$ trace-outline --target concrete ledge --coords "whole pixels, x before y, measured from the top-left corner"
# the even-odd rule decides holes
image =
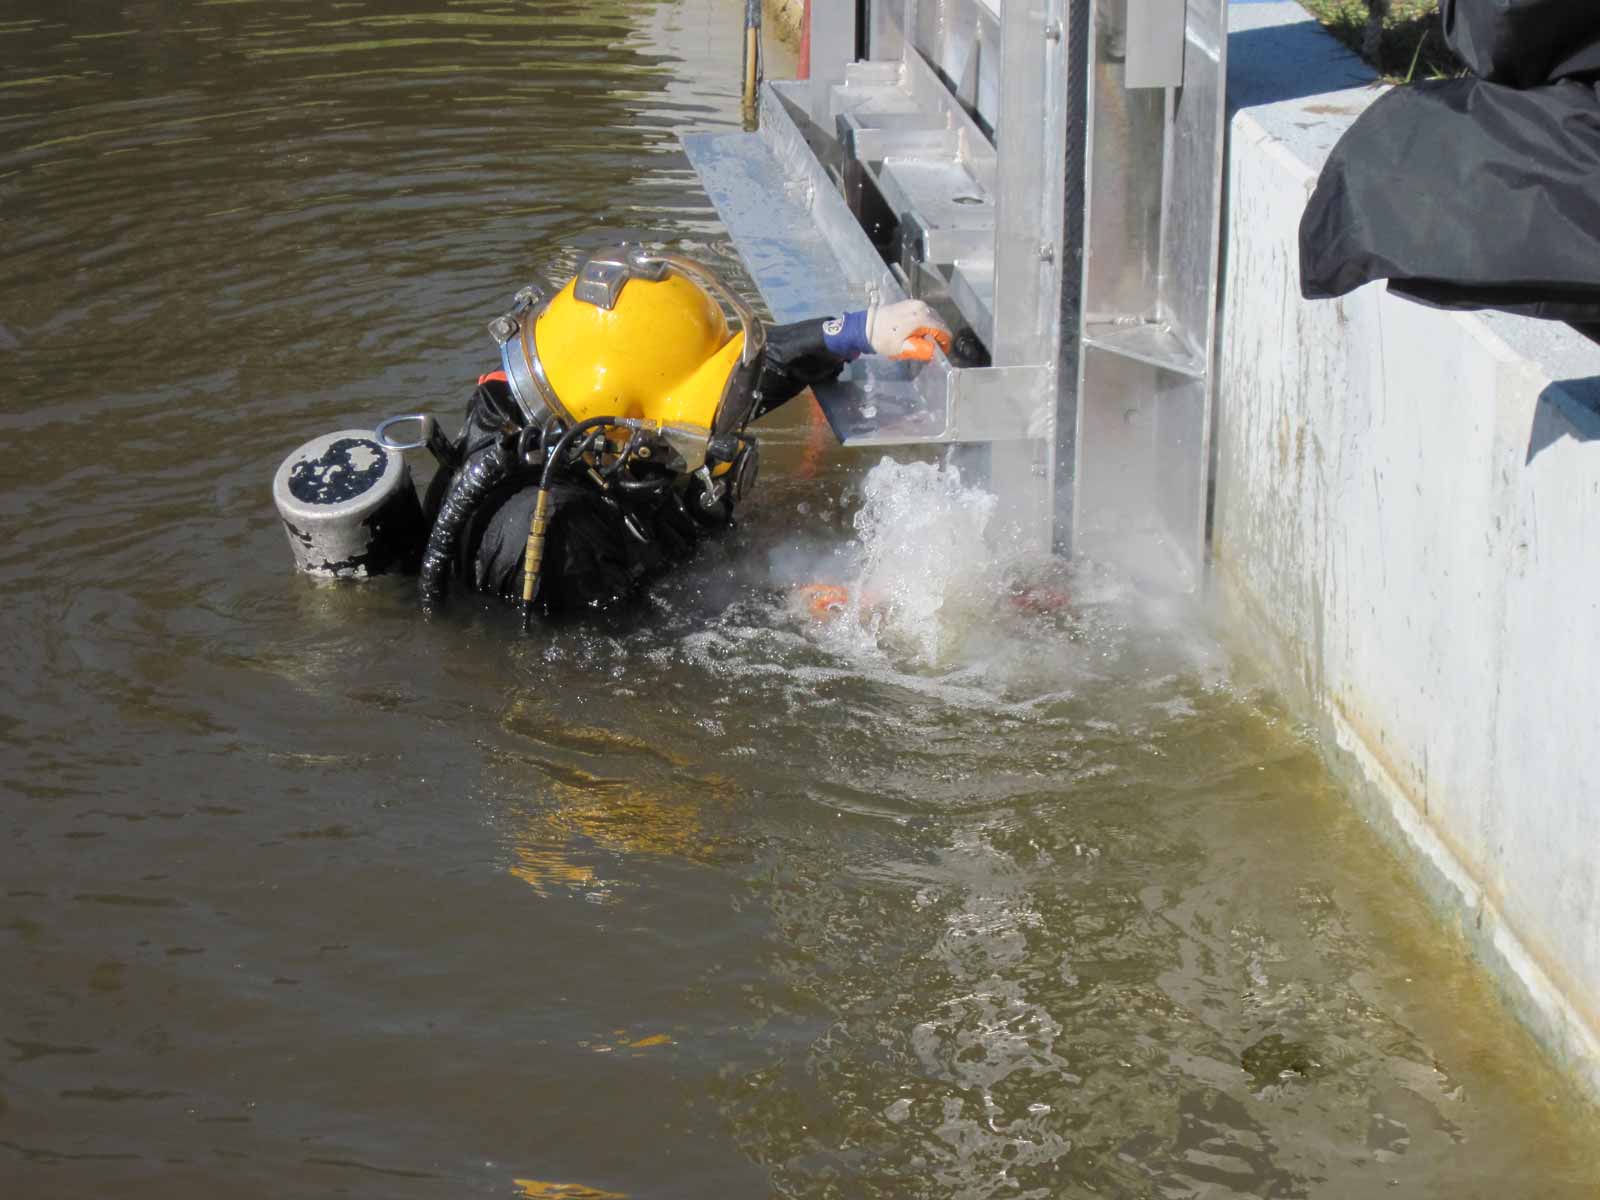
[[[1329,761],[1376,824],[1413,864],[1428,893],[1497,979],[1513,1009],[1574,1079],[1600,1101],[1600,747],[1594,715],[1600,708],[1600,444],[1600,347],[1563,326],[1497,314],[1448,314],[1393,297],[1378,283],[1336,301],[1302,302],[1298,290],[1297,223],[1317,173],[1336,139],[1379,93],[1367,71],[1294,4],[1234,2],[1230,7],[1230,128],[1212,546],[1214,588],[1257,634],[1251,645],[1323,734]]]

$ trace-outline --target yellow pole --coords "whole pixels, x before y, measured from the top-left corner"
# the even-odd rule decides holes
[[[759,29],[753,26],[746,29],[744,85],[744,98],[746,105],[754,102],[757,83],[757,71],[759,59],[759,49],[758,45]]]
[[[757,124],[758,89],[761,75],[761,51],[760,34],[763,0],[746,0],[744,19],[745,35],[743,67],[742,114],[745,129],[754,129]]]

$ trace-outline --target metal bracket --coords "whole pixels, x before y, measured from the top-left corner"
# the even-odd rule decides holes
[[[846,444],[976,444],[1009,526],[1035,547],[1107,549],[1152,531],[1182,587],[1202,557],[1217,242],[1226,0],[895,0],[812,0],[812,79],[763,88],[760,135],[686,136],[684,144],[776,320],[791,321],[916,294],[981,340],[994,365],[957,367],[940,357],[920,369],[864,358],[816,392],[834,430]],[[866,61],[854,61],[848,42],[865,16]]]
[[[598,250],[591,254],[581,266],[574,284],[574,299],[608,311],[614,308],[623,288],[629,280],[635,277],[658,281],[666,276],[666,264],[638,259],[636,246],[625,243]]]

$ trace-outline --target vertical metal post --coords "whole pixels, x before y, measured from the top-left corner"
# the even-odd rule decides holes
[[[1204,562],[1225,107],[1226,0],[1093,0],[1088,98],[1084,253],[1073,535],[1077,549],[1118,562],[1147,580],[1182,591],[1198,586]]]
[[[1063,279],[1074,264],[1064,264],[1064,197],[1067,173],[1068,70],[1065,0],[1046,0],[1038,5],[1012,0],[1001,8],[1001,87],[995,205],[993,364],[997,366],[1046,364],[1054,402],[1048,408],[1059,422],[1063,386],[1071,390],[1076,382],[1059,371]],[[1053,542],[1056,432],[1053,428],[1031,430],[1029,439],[994,443],[991,455],[990,486],[999,495],[1002,519],[1027,548],[1048,552]]]
[[[862,48],[864,59],[886,61],[903,58],[906,39],[905,31],[911,27],[910,20],[917,0],[863,0],[867,17],[866,40]]]
[[[1183,83],[1185,36],[1185,0],[1127,0],[1125,27],[1125,67],[1124,86],[1129,88],[1178,87]]]
[[[846,65],[855,60],[857,28],[857,4],[865,0],[810,0],[810,72],[811,92],[810,113],[812,121],[831,136],[832,128],[829,116],[829,90],[844,81]]]

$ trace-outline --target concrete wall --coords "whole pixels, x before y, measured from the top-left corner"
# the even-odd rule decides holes
[[[1494,314],[1451,314],[1415,305],[1372,285],[1338,301],[1303,302],[1298,295],[1297,224],[1327,149],[1377,93],[1364,70],[1292,4],[1235,3],[1230,6],[1230,143],[1216,432],[1212,583],[1255,633],[1250,641],[1324,733],[1331,760],[1381,829],[1406,847],[1425,885],[1496,976],[1516,1010],[1570,1072],[1600,1100],[1600,553],[1600,361],[1600,348],[1565,327]]]

